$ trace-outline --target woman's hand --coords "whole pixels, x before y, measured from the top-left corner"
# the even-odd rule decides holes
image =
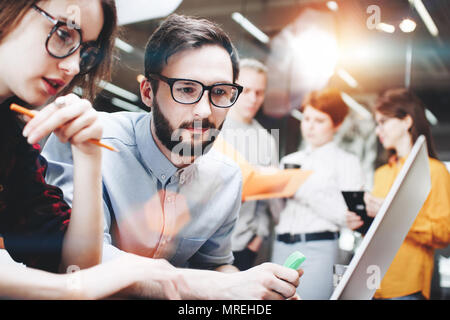
[[[257,235],[252,239],[252,240],[247,246],[248,249],[256,253],[258,252],[261,247],[263,240],[263,238]]]
[[[351,211],[347,211],[346,215],[347,227],[352,230],[355,230],[362,226],[364,223],[360,216],[355,213]]]
[[[92,139],[101,139],[103,131],[98,118],[98,114],[93,108],[90,102],[73,94],[70,94],[59,98],[39,111],[34,111],[34,117],[28,121],[23,131],[24,135],[30,144],[35,144],[53,131],[62,143],[70,142],[72,146],[73,163],[74,167],[73,174],[73,198],[70,222],[64,237],[61,261],[62,271],[72,265],[76,265],[83,269],[96,265],[101,261],[103,241],[103,213],[101,175],[101,160],[102,152],[100,147],[89,142]]]
[[[368,217],[375,217],[376,215],[379,211],[384,201],[384,198],[379,198],[374,196],[367,192],[365,192],[364,195],[364,201],[366,205],[366,209]]]
[[[99,147],[87,142],[91,139],[101,139],[102,135],[102,128],[99,122],[97,113],[88,100],[81,99],[73,93],[69,95],[57,98],[54,102],[45,107],[40,112],[35,112],[35,116],[26,125],[23,131],[23,135],[28,138],[29,144],[34,144],[52,132],[59,138],[62,143],[69,142],[86,154],[91,154],[99,151]]]

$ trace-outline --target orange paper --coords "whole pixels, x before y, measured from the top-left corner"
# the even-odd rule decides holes
[[[287,198],[292,197],[306,180],[312,172],[299,169],[288,169],[282,170],[280,168],[277,172],[267,173],[256,171],[243,183],[243,193],[242,197],[244,201],[258,200],[274,198]]]
[[[219,136],[214,143],[214,148],[229,157],[239,165],[241,169],[243,178],[242,197],[242,201],[259,200],[275,198],[287,198],[292,197],[306,180],[312,172],[299,169],[284,169],[286,170],[272,168],[265,170],[259,170],[246,161],[246,159],[227,142]]]

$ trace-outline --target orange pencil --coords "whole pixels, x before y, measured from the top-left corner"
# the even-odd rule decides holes
[[[29,110],[14,103],[10,105],[10,109],[16,112],[23,114],[32,118],[34,117],[34,114]],[[103,143],[96,139],[90,139],[89,142],[96,145],[100,146],[112,151],[119,152],[118,150],[113,147],[110,146]]]

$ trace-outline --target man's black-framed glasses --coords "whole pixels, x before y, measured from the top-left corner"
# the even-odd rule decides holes
[[[101,53],[95,42],[91,42],[83,43],[81,29],[77,26],[73,25],[69,25],[65,22],[57,19],[42,9],[35,5],[31,7],[38,12],[52,23],[53,27],[49,33],[45,44],[47,52],[54,58],[62,59],[74,54],[81,46],[80,59],[80,74],[85,74],[92,70],[96,66],[98,65],[101,59]]]
[[[215,106],[221,108],[229,108],[236,102],[243,89],[240,85],[228,83],[218,83],[208,86],[207,86],[196,80],[177,78],[168,78],[159,74],[152,73],[148,77],[155,80],[160,80],[167,83],[170,86],[172,98],[177,102],[183,104],[194,104],[201,100],[205,90],[207,90],[209,94],[209,101]]]

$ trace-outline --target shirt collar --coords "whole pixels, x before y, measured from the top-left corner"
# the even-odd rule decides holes
[[[331,141],[315,149],[311,149],[313,148],[309,145],[305,148],[305,152],[306,154],[310,154],[314,153],[315,154],[319,154],[335,148],[335,144],[336,145],[334,141]]]

